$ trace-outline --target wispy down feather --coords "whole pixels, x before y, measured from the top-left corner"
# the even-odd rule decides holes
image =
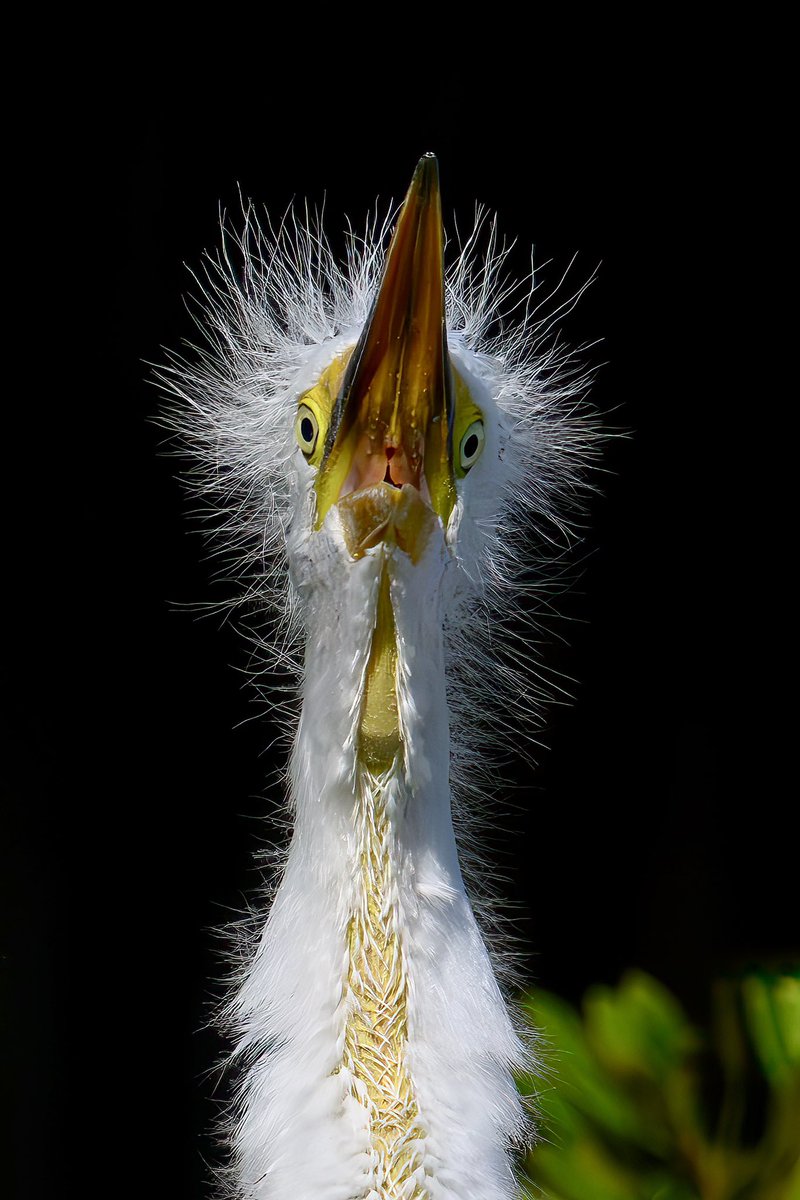
[[[510,1072],[529,1061],[530,1042],[509,1017],[493,979],[510,980],[513,961],[480,859],[477,818],[491,790],[485,747],[535,721],[548,694],[518,617],[535,630],[537,596],[546,597],[571,543],[599,433],[585,400],[590,374],[558,336],[558,321],[581,294],[566,293],[563,282],[541,302],[531,274],[520,284],[506,278],[509,250],[499,239],[496,222],[478,209],[472,232],[448,246],[447,335],[452,360],[484,405],[488,451],[464,488],[444,536],[452,563],[428,618],[399,586],[399,705],[407,746],[405,772],[378,782],[358,774],[353,745],[374,616],[374,580],[366,563],[357,613],[335,592],[336,571],[322,581],[330,626],[319,618],[318,593],[296,585],[299,559],[318,562],[324,531],[310,539],[311,481],[293,435],[297,401],[334,357],[357,341],[381,277],[392,218],[371,218],[362,234],[349,230],[343,264],[335,259],[319,219],[290,210],[276,229],[245,205],[240,234],[224,227],[222,248],[195,278],[200,344],[172,359],[158,375],[171,400],[164,419],[194,458],[188,479],[212,515],[216,551],[239,589],[239,602],[265,616],[258,638],[261,662],[295,680],[284,706],[294,745],[289,783],[295,819],[294,835],[267,919],[248,922],[250,935],[225,1018],[233,1028],[246,1076],[229,1123],[235,1153],[229,1190],[245,1200],[501,1200],[515,1193],[509,1152],[529,1135]],[[374,1097],[347,1065],[364,990],[348,933],[367,880],[383,889],[379,926],[364,908],[363,934],[401,948],[386,968],[394,995],[402,996],[403,1068],[413,1080],[413,1148],[400,1154],[398,1173],[375,1141]],[[463,887],[449,823],[453,796],[461,857],[495,968],[493,974]],[[423,801],[429,818],[421,825],[413,810]],[[336,616],[338,645],[332,649],[329,634]],[[428,766],[444,753],[444,772]]]

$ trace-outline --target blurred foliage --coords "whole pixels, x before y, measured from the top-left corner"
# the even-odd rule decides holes
[[[541,1140],[525,1163],[532,1183],[528,1195],[546,1200],[800,1200],[800,973],[759,972],[715,984],[712,1029],[707,1035],[691,1025],[674,997],[649,975],[631,970],[616,988],[595,985],[584,997],[582,1018],[569,1004],[540,990],[525,999],[525,1008],[542,1035],[544,1074],[521,1079],[521,1090],[533,1097],[540,1114]]]

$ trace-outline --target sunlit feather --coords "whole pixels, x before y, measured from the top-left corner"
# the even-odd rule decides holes
[[[532,276],[520,285],[509,282],[495,223],[479,210],[471,234],[447,248],[447,347],[456,379],[482,415],[482,455],[458,485],[455,507],[414,561],[399,546],[380,541],[355,558],[347,549],[337,508],[314,530],[316,468],[303,458],[295,429],[298,404],[338,355],[350,353],[365,327],[382,274],[391,223],[372,220],[362,234],[349,233],[344,263],[336,262],[319,221],[290,211],[276,230],[246,206],[241,234],[225,233],[222,250],[198,276],[202,343],[160,373],[172,399],[169,418],[195,456],[191,482],[216,510],[216,545],[243,592],[268,617],[260,645],[264,666],[297,679],[285,711],[294,731],[289,786],[294,832],[268,913],[255,929],[224,1015],[245,1070],[230,1124],[233,1153],[231,1193],[246,1200],[510,1200],[515,1193],[512,1151],[531,1137],[511,1072],[531,1064],[531,1038],[512,1017],[500,991],[510,960],[474,865],[480,848],[469,818],[487,792],[486,743],[530,725],[547,690],[536,677],[530,644],[513,629],[521,595],[547,587],[548,569],[564,553],[594,452],[596,429],[583,401],[588,379],[579,362],[553,337],[553,324],[575,296],[540,307]],[[365,693],[382,678],[373,648],[386,621],[391,623],[392,720],[398,735],[380,762],[364,752]],[[543,553],[530,562],[531,529]]]

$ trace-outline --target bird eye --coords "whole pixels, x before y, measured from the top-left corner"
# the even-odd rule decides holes
[[[314,453],[319,433],[318,421],[311,409],[306,405],[299,405],[295,426],[296,437],[298,444],[305,455],[309,457]]]
[[[480,456],[485,442],[484,424],[482,420],[475,420],[468,427],[461,439],[459,450],[461,470],[467,471],[471,468]]]

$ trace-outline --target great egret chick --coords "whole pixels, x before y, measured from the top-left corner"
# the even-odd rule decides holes
[[[163,375],[175,398],[172,418],[199,456],[202,488],[220,502],[224,544],[239,555],[249,594],[278,616],[264,645],[273,662],[297,656],[301,705],[290,762],[291,842],[269,907],[226,1009],[244,1078],[231,1120],[232,1194],[244,1200],[510,1200],[517,1194],[512,1153],[530,1134],[512,1074],[530,1064],[530,1052],[507,1008],[489,952],[465,888],[454,829],[472,794],[487,790],[478,752],[493,714],[513,727],[535,701],[536,687],[526,675],[528,650],[494,659],[521,591],[532,586],[522,538],[531,523],[550,541],[564,531],[593,451],[593,425],[580,403],[587,379],[536,314],[530,281],[514,293],[501,278],[504,253],[483,217],[446,272],[437,159],[421,158],[389,241],[386,227],[351,237],[346,264],[337,265],[319,228],[287,218],[276,234],[261,229],[248,209],[241,274],[225,250],[204,280],[206,347],[191,365],[177,359]]]

